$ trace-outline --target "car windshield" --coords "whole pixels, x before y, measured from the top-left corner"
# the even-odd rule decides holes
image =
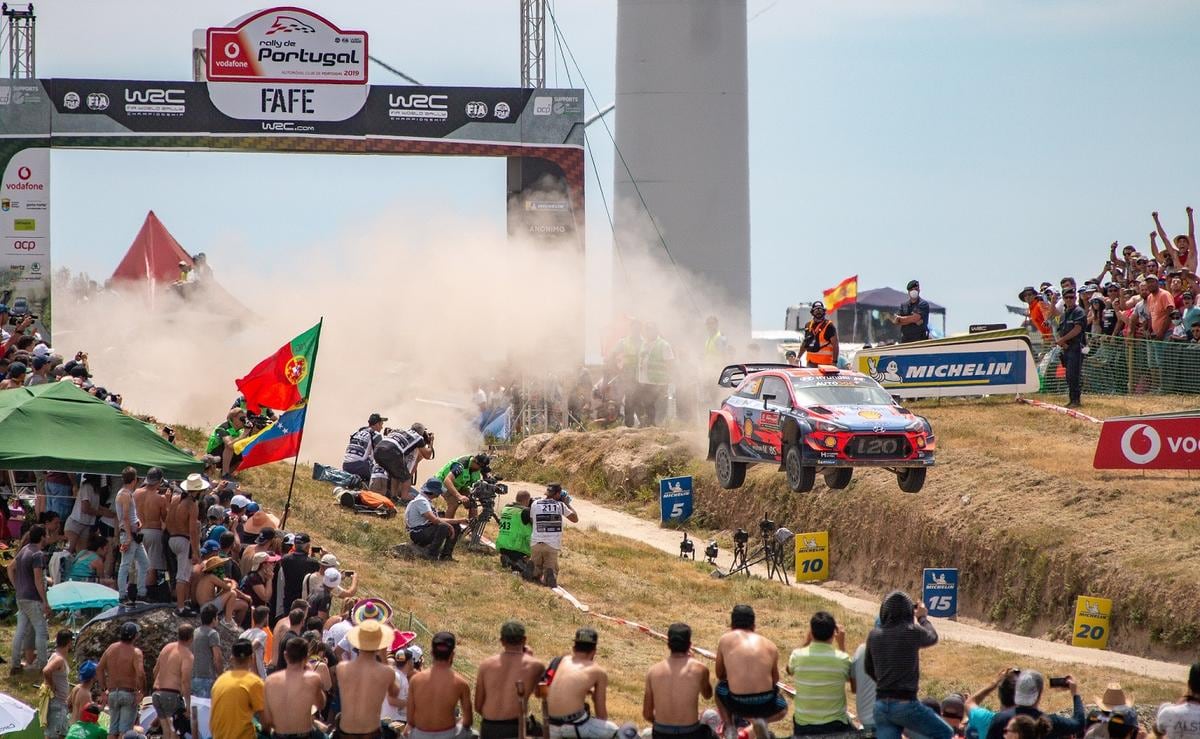
[[[814,383],[805,377],[792,380],[797,404],[801,406],[818,405],[892,405],[892,397],[881,387],[872,381],[842,381]]]

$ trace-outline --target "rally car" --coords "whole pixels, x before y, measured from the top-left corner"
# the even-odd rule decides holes
[[[882,467],[896,474],[900,489],[911,494],[922,490],[928,468],[934,464],[936,440],[928,420],[904,408],[870,376],[834,367],[802,368],[784,364],[741,364],[727,366],[720,375],[719,386],[735,389],[718,410],[710,410],[708,459],[714,462],[718,482],[726,489],[741,487],[749,464],[773,463],[786,473],[788,485],[795,492],[811,491],[818,469],[822,469],[826,485],[833,490],[848,487],[855,467]]]

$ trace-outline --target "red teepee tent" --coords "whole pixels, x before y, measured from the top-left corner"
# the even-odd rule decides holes
[[[167,230],[153,211],[149,211],[139,232],[113,274],[113,282],[149,282],[152,287],[167,286],[179,279],[179,261],[185,262],[190,266],[193,262],[192,258]]]

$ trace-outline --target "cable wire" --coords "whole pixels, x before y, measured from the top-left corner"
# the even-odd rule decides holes
[[[421,82],[401,71],[393,67],[385,62],[374,56],[369,55],[368,59],[382,67],[386,70],[398,76],[412,84],[417,85],[421,85]]]

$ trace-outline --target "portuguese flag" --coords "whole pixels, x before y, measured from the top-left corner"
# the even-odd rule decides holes
[[[245,398],[248,410],[256,414],[264,407],[276,410],[291,409],[307,400],[322,324],[319,323],[282,347],[276,352],[256,365],[246,376],[237,380],[236,385]]]

